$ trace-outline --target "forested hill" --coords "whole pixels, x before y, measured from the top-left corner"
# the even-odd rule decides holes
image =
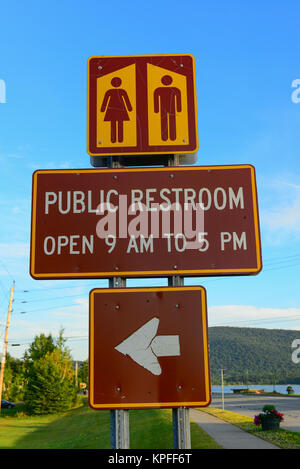
[[[211,376],[212,384],[220,384],[220,369],[226,369],[225,374],[225,379],[228,384],[238,383],[251,384],[285,383],[290,382],[295,384],[300,383],[300,364],[293,363],[292,358],[292,352],[296,349],[292,348],[292,343],[294,339],[300,339],[300,331],[276,329],[248,328],[226,327],[209,327],[209,344]]]

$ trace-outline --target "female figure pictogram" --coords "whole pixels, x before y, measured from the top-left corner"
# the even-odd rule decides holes
[[[123,122],[130,120],[128,112],[132,111],[132,106],[129,99],[127,92],[123,89],[119,88],[122,82],[122,81],[119,77],[115,77],[111,80],[111,84],[114,88],[107,90],[104,97],[101,107],[100,111],[105,112],[104,121],[110,121],[111,125],[111,142],[115,143],[118,136],[118,142],[123,142]]]

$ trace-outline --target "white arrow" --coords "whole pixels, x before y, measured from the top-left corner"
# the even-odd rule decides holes
[[[162,371],[159,363],[157,359],[158,356],[179,356],[180,352],[179,335],[166,335],[154,336],[156,335],[159,323],[159,319],[155,317],[137,330],[127,338],[114,348],[124,355],[128,355],[137,363],[155,375],[160,375]]]

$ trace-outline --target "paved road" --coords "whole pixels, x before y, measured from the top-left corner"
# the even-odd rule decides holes
[[[224,394],[224,406],[226,410],[238,413],[252,417],[262,411],[262,407],[265,405],[274,405],[278,411],[284,414],[284,420],[281,425],[281,427],[292,431],[300,432],[300,397],[281,397],[257,395],[249,395],[245,396],[236,394]],[[221,394],[214,394],[213,392],[211,406],[217,408],[222,408],[222,399]]]

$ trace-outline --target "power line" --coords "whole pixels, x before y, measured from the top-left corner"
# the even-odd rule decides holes
[[[295,254],[276,258],[272,258],[264,262],[263,272],[266,272],[274,270],[278,270],[297,267],[300,263],[300,254]],[[53,301],[59,301],[68,298],[80,298],[79,292],[77,295],[64,295],[60,297],[55,297],[39,298],[24,300],[17,299],[18,302],[23,304],[47,301],[51,303]],[[37,312],[50,312],[58,308],[63,309],[78,306],[81,304],[73,304],[51,306],[47,309],[41,308],[25,311],[18,311],[13,314],[21,314]],[[69,286],[63,286],[50,288],[46,287],[47,292],[49,291],[64,290],[68,290],[85,287],[89,289],[89,284],[81,285],[76,284]],[[221,276],[215,277],[203,278],[203,282],[208,283],[223,280],[227,280],[232,279],[232,276]],[[18,289],[19,292],[28,293],[45,291],[42,287],[37,289],[24,290]],[[0,285],[5,295],[8,295],[1,282]],[[267,320],[274,321],[274,319],[262,319],[262,321]],[[4,269],[11,275],[6,268]],[[280,265],[287,263],[289,265]],[[1,304],[5,299],[3,297]],[[95,284],[93,280],[93,286]]]
[[[63,305],[59,305],[55,307],[51,307],[46,309],[40,308],[32,310],[24,311],[18,311],[14,312],[14,316],[16,314],[25,314],[35,312],[49,312],[57,310],[59,307],[59,309],[63,309],[73,307],[79,307],[83,305],[81,304],[77,304],[71,303],[73,304]]]
[[[272,265],[282,264],[283,263],[293,261],[293,259],[298,260],[298,257],[300,263],[300,253],[276,258],[272,258],[263,260],[263,271],[272,269],[265,269]],[[29,293],[36,292],[53,291],[64,289],[65,290],[77,288],[79,287],[78,283],[70,286],[50,287],[46,286],[45,288],[39,288],[24,290],[18,288],[16,292],[24,292]],[[95,283],[92,279],[86,285],[80,284],[80,288],[86,287],[89,288],[91,284],[93,287]],[[219,278],[229,278],[226,276],[222,276]],[[294,265],[290,266],[293,267]]]
[[[233,320],[228,322],[224,322],[217,324],[210,325],[210,327],[215,327],[223,325],[227,325],[239,323],[246,323],[253,322],[258,323],[266,321],[267,322],[271,321],[272,322],[280,322],[285,321],[283,322],[292,321],[296,321],[299,317],[300,319],[300,315],[294,315],[296,316],[283,317],[285,316],[274,318],[265,318],[253,319],[237,320]]]
[[[67,295],[55,297],[56,298],[50,297],[45,298],[30,300],[19,300],[20,303],[25,304],[37,302],[46,301],[52,300],[50,301],[55,301],[67,298],[77,298],[81,295],[79,294],[75,295]]]
[[[33,342],[34,338],[33,338],[25,341],[25,342],[17,340],[18,339],[13,339],[9,341],[8,340],[8,345],[11,346],[19,346],[31,344]],[[85,335],[81,336],[73,336],[65,337],[63,338],[69,341],[78,340],[86,340],[90,337],[88,335]]]
[[[300,265],[300,254],[297,255],[282,257],[280,261],[276,261],[269,263],[267,261],[263,262],[263,268],[262,272],[273,270],[279,270],[285,268],[295,267]],[[67,286],[50,288],[46,287],[46,291],[66,290],[78,288],[78,287],[83,288],[83,287],[90,288],[90,285],[80,285],[76,284],[73,286]],[[26,302],[34,302],[50,300],[54,300],[61,299],[69,297],[69,298],[74,297],[74,298],[80,296],[79,295],[65,295],[61,297],[53,298],[45,298],[30,300],[26,300]],[[232,276],[219,276],[214,278],[206,277],[206,281],[217,281],[227,279],[232,279]],[[284,266],[281,266],[268,268],[269,266],[276,265],[288,262],[293,262],[293,258],[294,259],[299,258],[299,262],[298,262]],[[44,289],[39,288],[37,289],[24,290],[22,291],[28,293],[37,292],[43,292]],[[92,285],[94,288],[94,281]],[[19,290],[20,292],[23,290]]]
[[[18,289],[17,292],[24,293],[38,292],[51,291],[59,290],[63,289],[67,290],[69,289],[82,288],[86,286],[88,288],[95,285],[95,281],[88,281],[91,282],[91,285],[88,284],[83,286],[82,281],[79,286],[78,283],[70,286],[50,287],[46,286],[46,287],[31,289],[32,288],[24,290],[22,289]]]
[[[14,281],[12,274],[10,273],[5,265],[1,259],[0,258],[0,262],[9,276],[10,276],[11,280]]]

